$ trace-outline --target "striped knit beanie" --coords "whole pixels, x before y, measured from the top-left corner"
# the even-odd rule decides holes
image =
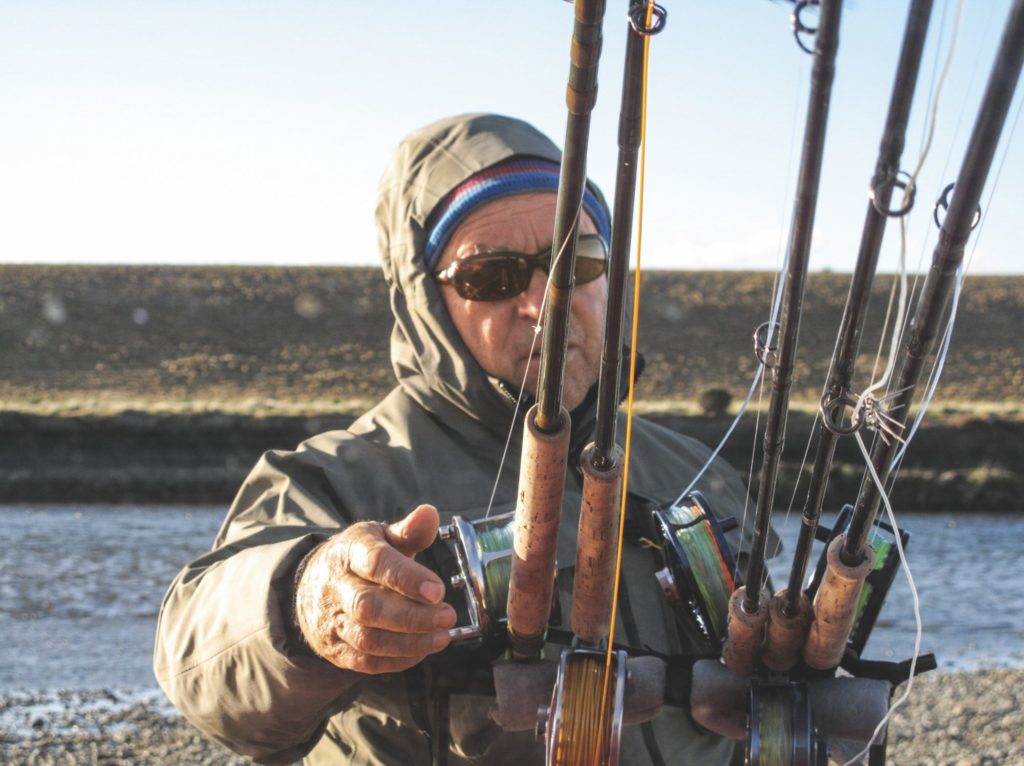
[[[427,271],[433,270],[448,240],[462,221],[475,209],[485,203],[502,197],[531,192],[558,192],[560,167],[557,163],[537,158],[517,158],[508,160],[478,172],[449,192],[438,204],[430,215],[427,224],[428,235],[424,255]],[[596,225],[606,244],[610,237],[610,227],[607,213],[595,194],[589,188],[585,188],[583,206]]]

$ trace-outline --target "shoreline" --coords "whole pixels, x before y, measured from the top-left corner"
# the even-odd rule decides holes
[[[7,692],[0,694],[0,753],[5,763],[18,764],[108,763],[113,764],[143,764],[240,766],[251,762],[205,738],[174,711],[156,687],[142,690],[58,690],[51,692]],[[927,673],[917,678],[907,704],[896,710],[889,728],[888,762],[902,766],[1024,766],[1024,669],[994,668],[983,670]]]
[[[252,466],[267,449],[293,450],[301,441],[323,431],[347,427],[355,417],[335,409],[292,414],[258,415],[215,411],[177,413],[130,410],[104,415],[40,415],[22,411],[0,410],[0,462],[5,468],[5,481],[0,484],[0,503],[65,502],[228,505]],[[957,415],[923,421],[891,496],[895,506],[905,511],[950,511],[1021,512],[1024,493],[1024,474],[1010,466],[1011,455],[1024,453],[1024,420],[1013,417]],[[827,508],[837,509],[856,498],[864,466],[853,440],[844,440],[837,449],[825,500]],[[791,497],[805,447],[816,425],[811,412],[793,411],[789,416],[786,448],[781,458],[777,497]],[[644,417],[710,445],[716,445],[733,422],[730,416],[706,417],[665,410],[645,412]],[[720,455],[744,477],[750,477],[751,445],[759,439],[756,414],[743,417]]]

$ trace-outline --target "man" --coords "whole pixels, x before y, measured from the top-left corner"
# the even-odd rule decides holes
[[[559,151],[550,140],[522,121],[494,115],[464,115],[430,124],[401,142],[381,183],[377,216],[380,248],[394,316],[392,359],[399,385],[345,432],[321,433],[292,452],[267,452],[240,490],[211,551],[186,567],[171,586],[161,610],[155,652],[155,671],[168,696],[197,727],[229,747],[265,763],[423,764],[430,758],[425,692],[417,668],[446,648],[456,619],[438,575],[412,558],[434,542],[440,520],[508,511],[515,507],[523,406],[516,406],[521,389],[528,400],[537,387],[541,309],[553,227]],[[649,533],[650,509],[674,499],[710,456],[705,446],[639,420],[634,426],[618,641],[667,653],[681,651],[670,611],[653,576],[657,556],[638,542]],[[571,468],[592,434],[607,285],[603,264],[608,232],[607,205],[593,186],[584,201],[565,370],[564,403],[572,415]],[[501,732],[486,716],[492,700],[457,694],[451,699],[451,764],[543,764],[543,752],[531,732]],[[623,732],[622,764],[675,762],[728,763],[733,744],[697,730],[682,709],[665,707],[655,720]],[[559,540],[559,591],[570,591],[580,499],[579,471],[569,470]],[[700,486],[722,512],[740,514],[746,494],[732,470],[715,463]]]

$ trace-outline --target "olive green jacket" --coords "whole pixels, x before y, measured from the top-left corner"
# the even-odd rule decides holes
[[[421,502],[435,503],[445,521],[455,514],[471,517],[483,514],[496,483],[494,512],[509,511],[515,506],[522,414],[508,385],[489,378],[466,349],[448,317],[436,284],[421,268],[425,218],[444,193],[475,172],[516,154],[559,159],[559,149],[525,123],[493,116],[471,115],[435,123],[403,142],[382,181],[378,214],[381,253],[394,316],[391,353],[399,386],[347,430],[324,433],[301,444],[295,452],[271,451],[263,456],[241,488],[210,552],[187,565],[172,583],[161,608],[154,652],[155,673],[166,694],[194,725],[228,747],[264,763],[424,764],[430,762],[423,693],[415,673],[368,676],[337,668],[307,652],[291,623],[294,573],[299,560],[318,543],[352,522],[367,519],[398,520]],[[695,441],[639,419],[633,424],[629,487],[631,512],[617,640],[667,653],[680,650],[669,609],[654,578],[656,555],[639,544],[652,505],[673,500],[704,464],[710,452]],[[529,732],[495,734],[486,717],[491,701],[456,695],[451,702],[451,764],[543,764],[542,748]],[[658,763],[647,752],[656,748],[667,763],[727,763],[733,745],[696,730],[683,709],[666,707],[653,722],[623,732],[622,764]],[[728,467],[716,463],[698,485],[719,511],[739,517],[745,501],[744,486]],[[568,475],[558,552],[561,582],[571,578],[580,500],[579,471]],[[593,390],[573,416],[570,465],[575,466],[594,426]],[[512,435],[503,471],[498,470],[510,431]]]

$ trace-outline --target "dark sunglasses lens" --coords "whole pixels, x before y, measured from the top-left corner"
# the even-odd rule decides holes
[[[528,287],[532,269],[524,257],[508,254],[485,254],[467,258],[461,261],[453,278],[453,283],[459,295],[467,300],[486,301],[496,301],[515,296]]]
[[[582,236],[578,241],[575,265],[575,280],[578,285],[595,280],[605,272],[606,264],[606,250],[602,239],[595,235]]]

